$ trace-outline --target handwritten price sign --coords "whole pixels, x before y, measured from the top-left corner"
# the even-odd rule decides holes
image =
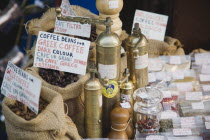
[[[90,44],[90,41],[88,41],[84,40],[56,34],[45,32],[40,31],[38,37],[36,44],[35,54],[33,67],[38,67],[50,69],[51,69],[68,72],[78,74],[85,75],[86,71],[87,61]]]
[[[162,41],[164,40],[165,34],[168,18],[168,16],[158,14],[144,11],[140,10],[136,10],[133,23],[133,29],[135,23],[139,23],[142,33],[149,39],[154,39]]]
[[[41,88],[41,80],[40,80],[37,78],[19,68],[15,65],[10,62],[8,62],[3,81],[1,88],[1,93],[7,97],[13,99],[13,100],[17,100],[21,102],[30,108],[34,113],[38,114],[39,104],[39,100]]]

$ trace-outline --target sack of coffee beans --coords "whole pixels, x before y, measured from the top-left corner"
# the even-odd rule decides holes
[[[30,109],[24,110],[24,105],[21,103],[8,98],[4,98],[2,106],[3,113],[5,117],[6,129],[8,137],[11,140],[63,140],[67,140],[71,139],[74,140],[81,139],[78,133],[77,129],[75,125],[70,118],[65,115],[64,110],[64,105],[62,97],[56,92],[46,87],[42,87],[41,92],[40,98],[39,113],[38,115],[34,114]]]

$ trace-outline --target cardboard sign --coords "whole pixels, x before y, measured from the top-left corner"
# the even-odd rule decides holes
[[[173,135],[176,136],[183,136],[192,135],[192,132],[190,128],[183,128],[179,129],[180,128],[176,129],[173,129]]]
[[[202,92],[187,92],[186,95],[186,100],[197,101],[198,101],[202,100],[203,96]]]
[[[29,107],[34,113],[38,114],[39,106],[39,100],[41,88],[41,80],[35,77],[19,68],[15,65],[10,62],[8,62],[3,81],[1,88],[1,93],[7,97],[13,99],[13,100],[17,100]]]
[[[52,69],[62,71],[78,74],[85,75],[86,71],[87,61],[90,44],[90,41],[88,41],[84,40],[56,34],[45,32],[40,31],[38,37],[36,44],[35,54],[34,58],[34,62],[33,66],[35,67],[39,67],[48,69]]]
[[[135,23],[139,23],[141,30],[142,33],[149,39],[154,39],[162,41],[164,40],[165,34],[168,18],[168,16],[158,14],[144,11],[140,10],[136,10],[133,23],[133,29]]]
[[[54,32],[59,33],[67,34],[72,35],[80,36],[89,38],[90,37],[91,29],[91,25],[89,24],[81,24],[76,22],[64,21],[59,21],[56,17]],[[76,15],[72,8],[71,7],[70,2],[69,4],[69,0],[62,0],[61,6],[60,6],[62,9],[62,15],[66,16],[70,16],[75,17]]]

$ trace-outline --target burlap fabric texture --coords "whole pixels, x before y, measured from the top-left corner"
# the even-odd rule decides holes
[[[64,105],[62,97],[56,92],[43,86],[41,90],[41,98],[43,99],[49,103],[45,109],[35,118],[31,120],[27,121],[19,116],[12,112],[8,106],[13,104],[16,102],[15,101],[5,97],[3,101],[2,108],[3,106],[3,113],[5,117],[6,129],[8,136],[9,140],[71,140],[76,140],[81,139],[78,133],[77,129],[75,125],[69,117],[65,115],[64,109]]]

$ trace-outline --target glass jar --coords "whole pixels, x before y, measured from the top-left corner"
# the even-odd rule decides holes
[[[159,122],[162,109],[162,106],[160,102],[162,101],[162,95],[160,91],[157,88],[148,86],[146,87],[137,89],[134,93],[134,98],[136,101],[136,103],[134,105],[134,110],[136,114],[136,124],[137,128],[140,133],[156,133],[159,131],[160,127]]]

